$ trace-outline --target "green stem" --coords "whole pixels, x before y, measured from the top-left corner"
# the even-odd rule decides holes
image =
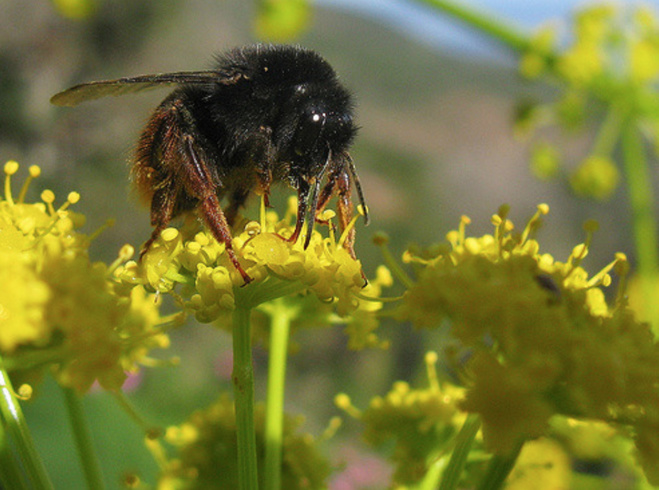
[[[456,438],[455,446],[448,465],[444,471],[439,489],[442,490],[453,490],[457,487],[474,440],[480,428],[481,424],[480,416],[473,414],[469,414]]]
[[[511,25],[496,20],[494,15],[481,12],[477,10],[468,8],[461,4],[445,0],[418,0],[419,2],[427,4],[461,21],[471,27],[502,43],[517,53],[526,51],[530,45],[529,37]]]
[[[250,301],[250,303],[254,308],[260,304],[267,303],[281,297],[290,296],[302,291],[308,287],[297,280],[293,282],[285,280],[281,280],[275,277],[271,277],[263,283],[258,285],[258,293]]]
[[[99,461],[94,448],[91,433],[85,413],[81,398],[72,388],[63,388],[64,395],[69,417],[78,454],[84,473],[88,489],[95,490],[105,488]]]
[[[2,488],[21,490],[25,489],[34,490],[44,490],[53,488],[42,462],[36,450],[23,413],[12,386],[3,362],[0,357],[0,483]]]
[[[386,265],[391,271],[394,276],[404,285],[406,289],[410,288],[414,285],[414,281],[410,277],[402,268],[398,262],[393,256],[387,244],[385,243],[380,245],[380,250],[384,261]]]
[[[494,455],[490,460],[486,472],[477,488],[479,490],[498,490],[502,488],[508,475],[515,465],[524,443],[522,440],[509,454],[503,455]]]
[[[281,477],[283,437],[284,403],[286,365],[290,327],[290,320],[289,309],[281,299],[272,303],[270,345],[268,375],[268,386],[266,406],[265,439],[265,460],[264,481],[266,490],[281,490]]]
[[[648,321],[656,323],[659,310],[653,295],[653,283],[659,269],[658,243],[657,236],[657,220],[654,210],[654,197],[652,184],[653,180],[650,172],[642,139],[639,130],[631,120],[623,124],[622,139],[623,162],[632,215],[632,222],[637,258],[637,266]]]
[[[251,308],[238,302],[233,313],[233,370],[232,377],[234,388],[235,410],[236,416],[239,486],[240,490],[258,490],[258,478],[254,415],[254,379],[251,342]]]
[[[621,124],[623,119],[619,110],[615,106],[609,108],[606,117],[601,125],[594,143],[593,146],[592,153],[599,156],[608,157],[613,153],[619,138]]]

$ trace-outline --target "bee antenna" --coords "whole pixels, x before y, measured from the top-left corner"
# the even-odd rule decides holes
[[[364,217],[364,221],[365,225],[369,225],[370,219],[368,212],[368,209],[365,202],[363,193],[359,178],[357,174],[355,166],[352,158],[349,153],[346,152],[345,154],[349,170],[354,180],[355,186],[360,203],[362,207]]]

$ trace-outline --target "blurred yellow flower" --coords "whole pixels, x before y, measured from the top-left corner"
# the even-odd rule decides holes
[[[580,265],[587,254],[595,224],[587,223],[587,242],[576,246],[567,261],[561,264],[548,254],[541,254],[539,243],[532,237],[549,207],[542,205],[521,232],[516,233],[505,209],[493,217],[494,234],[475,238],[467,237],[465,227],[469,220],[464,218],[459,229],[448,234],[448,246],[434,247],[434,256],[417,252],[408,254],[407,260],[419,266],[418,279],[408,290],[398,310],[398,317],[420,327],[430,328],[449,323],[451,333],[469,354],[453,361],[467,389],[461,408],[480,415],[483,421],[483,434],[486,447],[494,452],[507,453],[522,441],[546,434],[550,417],[561,414],[631,426],[636,430],[635,441],[641,463],[650,479],[656,482],[658,474],[652,469],[659,465],[659,363],[659,348],[647,324],[637,322],[624,300],[624,291],[618,292],[618,302],[609,306],[600,287],[611,284],[609,271],[615,267],[624,272],[625,257],[620,254],[604,269],[591,277]]]
[[[348,396],[342,393],[335,398],[336,405],[346,413],[360,420],[364,425],[363,437],[368,444],[378,448],[392,439],[395,445],[391,458],[395,465],[394,480],[395,484],[410,484],[420,481],[434,462],[447,448],[457,433],[465,417],[459,410],[459,403],[464,396],[464,390],[449,384],[439,384],[435,366],[438,358],[435,352],[428,352],[425,359],[429,381],[427,388],[415,389],[405,382],[400,381],[395,383],[390,391],[384,397],[376,397],[371,400],[368,408],[362,412],[352,405]]]
[[[616,165],[610,158],[596,155],[592,155],[584,159],[570,178],[570,183],[575,193],[579,195],[592,197],[599,200],[603,200],[611,197],[617,188],[620,178],[619,171]]]
[[[148,299],[141,287],[116,289],[109,270],[104,264],[90,262],[87,251],[91,239],[75,230],[84,223],[84,217],[67,209],[81,198],[77,193],[70,193],[65,204],[55,209],[55,194],[48,190],[42,192],[42,203],[28,204],[24,200],[30,180],[40,174],[38,167],[30,167],[30,176],[16,198],[12,192],[11,177],[19,170],[16,161],[5,164],[5,196],[0,202],[0,351],[9,365],[26,370],[52,364],[59,383],[84,392],[96,381],[108,389],[119,389],[126,377],[125,371],[132,370],[152,347],[166,347],[165,335],[157,328],[161,321],[157,304],[151,295]]]
[[[229,395],[224,392],[215,403],[206,408],[193,412],[185,422],[178,426],[169,427],[164,439],[178,450],[177,458],[167,461],[162,469],[156,488],[164,490],[179,488],[239,488],[238,473],[238,459],[236,441],[236,425],[234,405]],[[330,466],[318,449],[316,442],[311,434],[297,432],[303,421],[303,417],[295,417],[285,414],[283,423],[281,488],[294,490],[324,488],[330,472]],[[265,408],[260,404],[255,407],[255,419],[256,441],[259,457],[259,465],[262,469],[265,441]]]

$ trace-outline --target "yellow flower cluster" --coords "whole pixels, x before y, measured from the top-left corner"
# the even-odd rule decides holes
[[[142,288],[126,289],[120,295],[115,289],[110,270],[105,264],[90,262],[87,254],[90,238],[76,230],[84,221],[84,217],[67,209],[80,199],[77,193],[70,193],[67,200],[59,209],[54,208],[55,196],[51,191],[44,191],[41,196],[43,202],[29,204],[24,201],[29,182],[41,173],[37,166],[30,167],[30,175],[16,199],[12,194],[11,177],[18,171],[18,163],[11,161],[5,165],[5,196],[0,202],[0,350],[8,366],[24,370],[53,364],[59,382],[84,393],[96,379],[104,388],[119,389],[126,377],[125,371],[135,369],[135,365],[152,347],[166,347],[169,339],[156,328],[160,321],[157,304],[152,296],[148,297]]]
[[[481,415],[482,421],[485,446],[496,452],[507,453],[521,441],[544,435],[550,416],[559,414],[629,425],[636,430],[635,441],[641,463],[650,481],[659,482],[659,348],[647,324],[638,323],[624,301],[624,290],[620,289],[617,301],[609,307],[600,288],[611,283],[609,271],[615,267],[625,278],[627,266],[624,256],[620,253],[611,264],[590,279],[580,264],[588,251],[593,225],[589,224],[587,242],[576,246],[567,261],[562,263],[539,251],[539,243],[531,237],[549,207],[540,204],[537,212],[521,233],[516,233],[503,208],[494,218],[495,234],[474,238],[465,236],[466,217],[458,230],[448,234],[449,246],[437,248],[433,258],[411,253],[407,258],[419,266],[418,280],[409,288],[398,311],[399,318],[409,320],[419,327],[437,327],[449,321],[451,333],[470,355],[454,360],[468,390],[460,408]]]
[[[659,61],[657,55],[659,51],[659,24],[653,11],[646,7],[635,7],[627,9],[609,4],[599,4],[587,7],[576,13],[573,23],[573,35],[570,45],[558,54],[556,49],[557,37],[554,28],[543,27],[533,36],[529,47],[521,59],[520,64],[521,73],[528,78],[536,78],[549,70],[553,70],[575,88],[589,88],[606,89],[609,83],[628,81],[642,84],[656,80],[659,75]]]
[[[556,33],[552,28],[544,27],[532,38],[528,48],[520,60],[520,71],[524,76],[534,79],[545,76],[563,85],[557,102],[529,107],[526,103],[523,111],[519,111],[517,127],[519,135],[554,123],[567,130],[581,129],[591,121],[600,127],[591,150],[570,173],[569,182],[577,194],[603,200],[612,197],[620,180],[614,152],[621,140],[624,130],[637,126],[651,129],[643,132],[657,146],[659,119],[653,109],[658,103],[656,84],[659,79],[659,24],[655,13],[648,7],[627,7],[608,5],[592,5],[577,13],[573,21],[571,43],[563,50],[557,46]],[[548,152],[549,145],[541,133],[535,144],[531,164],[535,173],[545,178],[556,175],[561,160],[559,147]]]
[[[597,155],[591,155],[582,161],[570,178],[570,183],[576,195],[589,196],[599,200],[604,200],[612,196],[616,189],[620,181],[619,170],[611,158]]]
[[[206,408],[194,412],[187,421],[179,426],[168,428],[165,440],[178,449],[178,457],[167,462],[162,470],[157,487],[161,490],[188,488],[239,488],[236,439],[236,426],[234,406],[230,396],[225,393],[220,396],[217,402]],[[330,472],[330,465],[317,449],[315,440],[311,434],[297,432],[304,419],[284,414],[283,430],[281,488],[290,489],[305,489],[324,488]],[[259,467],[263,468],[264,446],[265,409],[262,403],[255,407],[255,423],[258,460]]]
[[[436,353],[430,351],[425,358],[430,383],[426,389],[413,389],[408,383],[400,381],[395,383],[391,390],[385,396],[372,399],[367,409],[362,412],[352,405],[347,395],[341,394],[336,397],[337,406],[358,419],[364,424],[363,438],[369,444],[377,448],[392,439],[396,442],[391,458],[395,465],[393,480],[396,484],[405,485],[419,482],[426,474],[430,465],[434,463],[446,450],[458,431],[465,417],[459,410],[458,403],[464,396],[464,390],[448,384],[439,385],[435,368],[438,357]]]
[[[201,230],[195,220],[188,220],[180,230],[172,228],[164,230],[139,263],[129,261],[117,274],[128,283],[141,282],[162,293],[174,292],[177,285],[181,288],[174,293],[185,299],[186,309],[193,312],[199,322],[212,322],[231,312],[239,301],[243,307],[254,307],[277,298],[299,293],[306,294],[311,293],[323,303],[328,304],[342,317],[356,312],[365,319],[369,315],[373,316],[381,306],[380,302],[370,303],[359,298],[378,295],[381,287],[390,285],[391,279],[384,271],[380,272],[374,283],[367,286],[359,261],[351,257],[343,245],[347,232],[340,237],[335,236],[331,222],[334,212],[327,210],[324,218],[330,221],[328,237],[323,237],[319,231],[314,230],[307,248],[303,246],[304,238],[293,243],[286,240],[293,232],[291,221],[296,211],[294,198],[289,204],[288,214],[281,221],[275,212],[262,210],[261,222],[247,222],[242,232],[234,236],[233,247],[240,262],[245,270],[254,280],[247,285],[228,259],[224,244],[218,243],[207,230]],[[361,344],[374,342],[372,334],[356,331],[354,335],[362,335]],[[372,323],[364,328],[373,331]]]

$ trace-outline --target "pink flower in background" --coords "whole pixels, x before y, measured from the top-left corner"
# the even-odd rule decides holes
[[[343,467],[343,471],[337,474],[331,481],[329,486],[330,490],[356,490],[377,489],[386,488],[390,482],[392,470],[384,460],[374,455],[361,452],[353,446],[344,446],[339,452],[337,465]]]

